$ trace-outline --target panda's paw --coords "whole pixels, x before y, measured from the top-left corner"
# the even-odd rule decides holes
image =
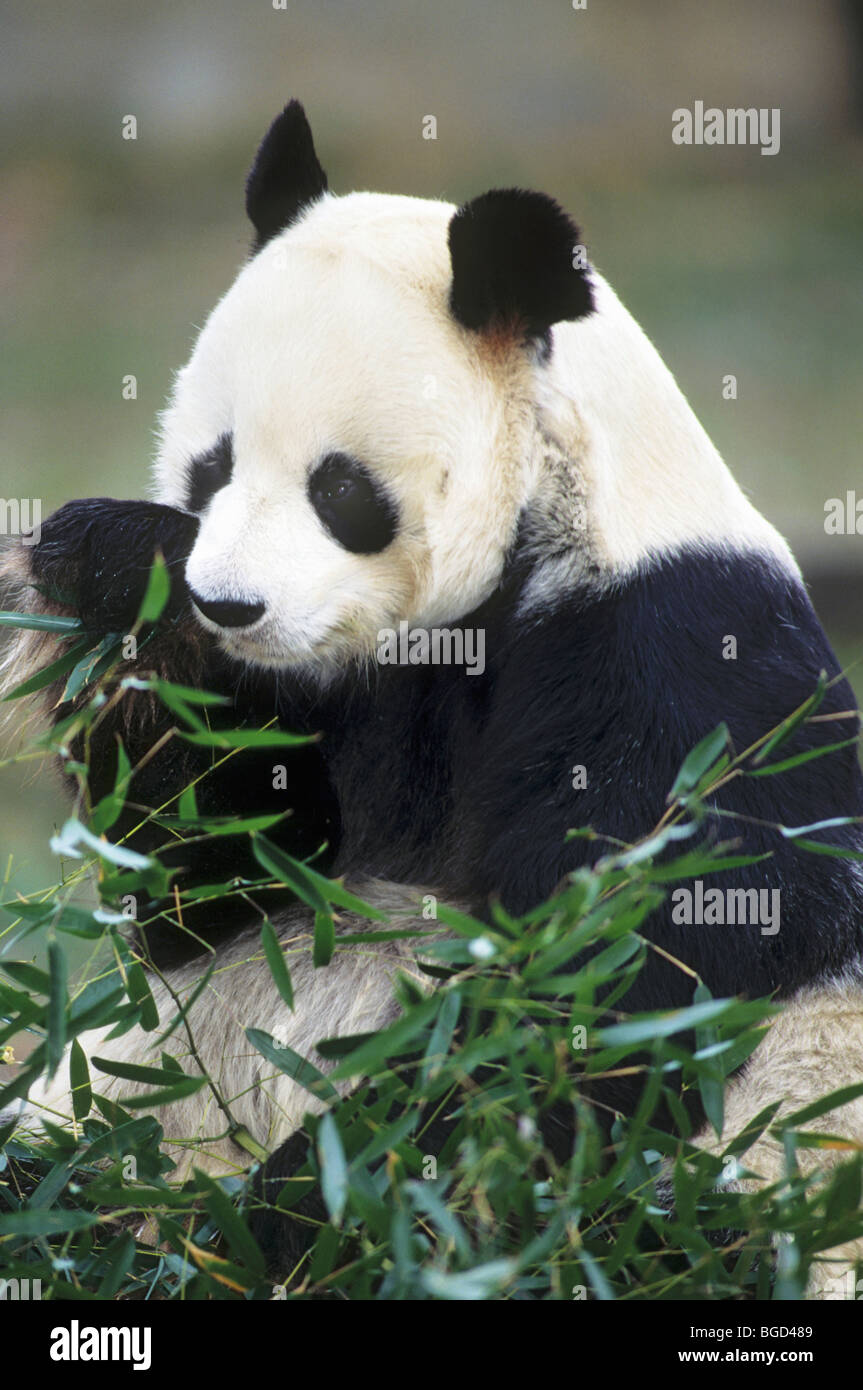
[[[308,1161],[309,1135],[305,1130],[298,1130],[272,1155],[254,1177],[252,1185],[253,1198],[248,1217],[249,1228],[263,1254],[268,1275],[276,1282],[282,1283],[290,1279],[312,1246],[321,1227],[328,1219],[317,1179]],[[276,1207],[277,1198],[289,1180],[308,1184],[308,1192],[299,1196],[288,1209]]]
[[[88,630],[98,633],[124,632],[134,623],[144,595],[155,554],[162,553],[172,579],[171,606],[178,611],[186,597],[181,573],[197,533],[197,518],[176,509],[151,502],[92,498],[70,501],[43,522],[39,531],[24,540],[27,558],[18,562],[29,568],[29,583],[50,611],[59,608],[74,613]]]

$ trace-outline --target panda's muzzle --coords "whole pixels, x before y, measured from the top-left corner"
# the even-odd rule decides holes
[[[239,628],[251,626],[263,615],[266,605],[262,602],[249,602],[233,599],[206,599],[197,594],[194,590],[190,590],[192,600],[201,613],[213,623],[223,628]]]

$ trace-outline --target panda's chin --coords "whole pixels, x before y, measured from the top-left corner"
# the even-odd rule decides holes
[[[290,672],[324,685],[336,677],[344,666],[347,655],[341,645],[330,646],[326,643],[311,646],[306,643],[286,643],[262,632],[230,632],[223,629],[218,632],[217,641],[220,648],[230,659],[244,666],[261,670]]]
[[[239,633],[220,630],[217,635],[218,645],[229,657],[244,664],[272,669],[283,669],[292,664],[292,654],[282,646],[266,639],[262,634]]]

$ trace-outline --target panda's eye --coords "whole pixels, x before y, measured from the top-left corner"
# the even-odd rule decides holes
[[[370,554],[383,550],[394,538],[397,525],[397,510],[392,500],[362,465],[347,455],[334,452],[326,456],[311,473],[308,486],[309,498],[319,518],[336,541],[351,553]]]
[[[232,435],[226,433],[221,435],[211,448],[195,457],[189,465],[187,497],[188,509],[195,513],[202,512],[216,493],[231,481],[234,463]]]
[[[353,480],[347,478],[343,478],[335,482],[324,484],[321,490],[321,495],[323,499],[329,502],[346,498],[352,495],[355,490]]]

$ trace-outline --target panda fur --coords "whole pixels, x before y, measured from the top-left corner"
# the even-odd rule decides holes
[[[857,709],[785,542],[743,495],[656,352],[596,269],[573,255],[581,233],[549,197],[499,189],[463,205],[371,193],[330,195],[301,106],[292,101],[266,135],[246,187],[254,252],[208,320],[162,418],[153,502],[71,501],[44,524],[41,543],[7,560],[28,608],[75,612],[104,632],[132,623],[156,546],[173,574],[171,611],[141,664],[179,681],[230,694],[229,725],[271,719],[319,740],[289,755],[291,815],[279,843],[296,854],[330,843],[327,869],[371,902],[410,920],[429,891],[482,916],[496,895],[513,914],[532,908],[603,847],[565,833],[586,824],[627,843],[645,836],[663,815],[666,794],[686,753],[723,719],[738,750],[749,746],[810,695],[822,669],[832,678],[818,721],[797,730],[792,752],[855,736]],[[683,960],[718,995],[777,996],[790,1002],[751,1062],[729,1085],[727,1139],[772,1098],[793,1110],[835,1085],[863,1078],[863,881],[856,861],[796,853],[773,827],[863,814],[863,784],[853,746],[774,777],[732,781],[720,798],[747,853],[773,852],[769,862],[733,872],[733,886],[782,889],[781,930],[680,928],[666,905],[649,918],[645,933],[658,944],[625,1001],[629,1010],[689,1004],[693,979],[669,959]],[[284,1007],[259,950],[260,914],[250,908],[149,929],[144,945],[175,995],[187,999],[201,975],[204,946],[216,947],[216,972],[188,1016],[198,1054],[240,1123],[272,1152],[277,1173],[312,1099],[284,1075],[267,1076],[243,1029],[260,1026],[327,1069],[313,1047],[320,1038],[378,1029],[396,1015],[391,982],[396,969],[426,980],[403,943],[341,949],[326,970],[312,968],[310,912],[290,902],[274,917],[295,983],[296,1012]],[[158,1113],[183,1178],[192,1162],[222,1173],[247,1165],[207,1089]],[[484,630],[486,662],[482,675],[449,666],[382,666],[373,660],[379,632],[400,624]],[[273,754],[245,752],[199,785],[203,810],[236,815],[286,807],[272,785]],[[170,720],[148,695],[127,691],[93,751],[93,798],[113,784],[114,732],[121,732],[134,766]],[[135,802],[159,806],[206,766],[202,752],[173,744],[146,763],[131,785]],[[180,886],[245,871],[244,848],[177,852]],[[135,1031],[113,1040],[86,1035],[85,1051],[117,1060],[147,1062],[153,1039]],[[30,1096],[30,1112],[70,1113],[64,1069]],[[24,637],[9,663],[15,682],[45,659],[44,643]],[[863,1141],[863,1101],[819,1122]],[[631,1109],[636,1094],[622,1081],[596,1096],[603,1107]],[[849,850],[863,846],[859,827],[840,826],[820,837]],[[751,1163],[776,1177],[782,1161],[764,1140]],[[154,982],[161,1018],[174,1011],[167,987]],[[585,765],[589,785],[574,792],[570,769]],[[722,659],[726,635],[737,636],[737,661]],[[146,830],[130,843],[153,849]]]

